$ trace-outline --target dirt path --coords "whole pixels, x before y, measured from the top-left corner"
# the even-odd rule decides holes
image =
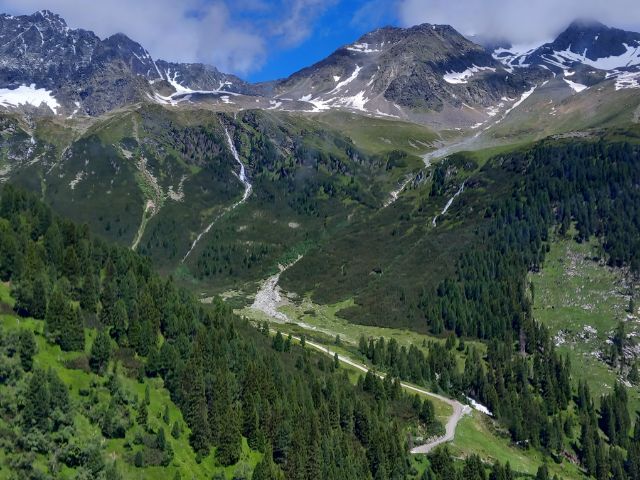
[[[451,406],[453,410],[445,426],[445,435],[434,439],[430,439],[427,443],[417,446],[410,451],[415,454],[427,453],[437,446],[453,440],[458,423],[463,416],[471,412],[471,407],[460,402],[434,393],[406,382],[401,382],[401,386],[407,390],[434,398]],[[300,255],[297,260],[286,266],[279,265],[279,272],[266,280],[257,293],[251,308],[261,312],[272,318],[277,322],[284,323],[292,321],[286,315],[278,310],[283,301],[278,282],[281,274],[302,258]],[[385,375],[375,371],[364,365],[338,352],[338,360],[364,373],[372,371],[380,378],[384,379]],[[328,347],[306,340],[305,344],[333,358],[337,352],[333,351]],[[295,322],[302,328],[312,328],[304,323]],[[301,341],[300,337],[292,336],[294,340]],[[276,330],[271,329],[272,333],[276,334]]]
[[[463,416],[471,413],[471,407],[460,402],[426,390],[406,382],[401,382],[401,386],[407,390],[434,398],[451,406],[453,411],[445,426],[445,435],[432,439],[425,444],[414,447],[410,452],[414,454],[422,454],[427,453],[437,446],[450,441],[454,439],[457,426]],[[361,364],[342,354],[338,354],[338,360],[365,373],[369,372],[371,369],[365,365]],[[336,353],[329,348],[311,341],[306,340],[305,344],[335,359]],[[379,378],[384,379],[385,375],[374,371]],[[293,340],[300,341],[300,337],[292,336]],[[271,331],[275,334],[275,329]]]

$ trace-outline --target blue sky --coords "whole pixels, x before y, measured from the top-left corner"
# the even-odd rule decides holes
[[[172,61],[207,63],[251,81],[270,80],[286,76],[323,58],[340,46],[354,41],[365,32],[384,25],[410,26],[422,23],[450,24],[466,35],[478,34],[500,37],[519,44],[539,44],[551,39],[576,18],[593,18],[609,25],[640,31],[640,9],[636,0],[439,0],[0,0],[0,12],[14,14],[30,14],[42,9],[48,9],[63,16],[70,27],[91,30],[103,38],[121,32],[143,45],[154,58]]]
[[[341,46],[353,42],[362,35],[380,26],[400,24],[390,1],[384,2],[372,2],[364,0],[358,1],[343,1],[335,2],[317,15],[312,24],[311,34],[298,43],[288,46],[286,42],[279,45],[275,43],[269,54],[268,60],[260,70],[251,73],[246,77],[252,81],[261,81],[284,77],[325,57]]]

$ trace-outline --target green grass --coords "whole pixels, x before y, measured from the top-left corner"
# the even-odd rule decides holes
[[[421,155],[430,150],[433,142],[438,139],[438,135],[433,131],[421,125],[398,120],[374,118],[347,112],[334,111],[322,114],[316,117],[318,121],[324,123],[329,127],[342,132],[353,140],[356,146],[370,153],[381,153],[393,150],[400,150],[413,155]]]
[[[8,331],[19,329],[27,329],[35,332],[38,352],[34,359],[34,366],[45,369],[53,368],[69,389],[71,400],[76,407],[74,411],[75,439],[79,444],[97,439],[105,446],[103,452],[105,459],[116,460],[125,478],[147,479],[172,478],[178,470],[184,478],[211,478],[215,473],[223,472],[228,479],[232,479],[237,469],[241,468],[250,472],[261,459],[263,454],[251,450],[243,438],[241,459],[236,465],[224,468],[216,463],[214,450],[198,464],[194,452],[188,443],[189,431],[178,408],[171,400],[168,392],[160,379],[147,379],[142,383],[125,375],[120,375],[122,386],[130,397],[143,399],[146,386],[150,385],[150,404],[148,408],[148,425],[155,432],[161,425],[165,430],[167,442],[171,444],[175,457],[168,467],[160,467],[148,466],[140,469],[127,462],[139,447],[135,446],[131,450],[126,444],[132,444],[136,433],[140,427],[134,426],[128,430],[124,439],[103,439],[99,427],[88,420],[80,406],[81,402],[80,390],[94,388],[95,383],[102,384],[106,378],[78,369],[67,368],[67,362],[84,355],[80,352],[62,352],[59,347],[49,344],[43,336],[43,321],[19,318],[11,314],[0,315],[0,326]],[[8,284],[0,284],[0,303],[11,303]],[[179,439],[174,439],[170,433],[174,420],[183,425],[183,432]],[[74,469],[64,468],[59,478],[66,479],[76,478]],[[86,352],[90,351],[90,346],[96,331],[86,330]],[[47,458],[40,454],[35,462],[45,470]],[[166,406],[169,410],[170,422],[165,424],[162,417]],[[0,471],[0,479],[7,478],[8,470],[3,467]],[[0,447],[0,465],[7,454]]]
[[[568,355],[572,363],[574,377],[587,380],[595,397],[609,392],[619,376],[604,360],[608,351],[607,340],[621,320],[625,321],[626,333],[638,334],[640,330],[632,317],[628,317],[625,310],[629,301],[630,285],[622,270],[610,268],[597,258],[602,258],[601,248],[596,241],[580,244],[568,239],[558,239],[552,243],[541,272],[530,276],[534,289],[534,314],[536,319],[546,325],[555,338],[560,352]],[[639,389],[633,386],[629,394],[631,411],[640,408]]]
[[[539,466],[546,462],[543,453],[530,449],[522,449],[513,445],[507,437],[500,434],[496,429],[493,421],[476,412],[469,416],[465,416],[460,422],[452,445],[452,454],[460,456],[466,456],[470,454],[478,454],[485,462],[492,462],[499,461],[504,464],[508,461],[513,471],[531,475],[535,475]],[[569,462],[563,461],[560,465],[547,461],[551,475],[557,474],[561,478],[565,479],[584,478],[578,468]]]
[[[436,341],[441,342],[445,340],[409,330],[352,324],[336,315],[341,309],[352,304],[352,300],[330,305],[318,305],[306,297],[297,301],[293,301],[279,309],[294,323],[281,324],[271,323],[272,328],[296,335],[305,334],[307,338],[328,347],[332,350],[366,364],[366,359],[357,352],[357,342],[360,336],[394,338],[402,345],[415,345],[422,349],[423,342]],[[488,463],[497,460],[503,463],[509,461],[513,470],[530,475],[535,475],[537,468],[545,462],[545,455],[537,450],[517,448],[510,440],[508,434],[502,433],[495,422],[482,414],[474,411],[471,416],[466,416],[460,421],[454,440],[451,444],[452,452],[458,457],[463,458],[472,454],[477,454]],[[576,466],[565,461],[560,464],[549,463],[550,471],[563,479],[584,478]],[[451,413],[450,405],[427,396],[434,403],[437,418],[444,423]],[[237,310],[243,316],[257,322],[273,320],[262,313],[248,308]],[[419,455],[412,458],[413,465],[420,473],[427,467],[423,456]],[[347,365],[343,365],[349,372],[354,383],[361,372]],[[483,352],[487,347],[481,342],[465,341],[469,345],[473,344]],[[335,346],[335,334],[339,334],[342,342],[341,346]],[[458,356],[461,369],[464,364],[464,357],[460,352]]]

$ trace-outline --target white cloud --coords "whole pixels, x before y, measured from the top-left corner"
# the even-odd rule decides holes
[[[283,46],[294,46],[299,44],[308,38],[312,31],[314,25],[313,20],[321,16],[327,9],[336,4],[338,0],[283,0],[278,8],[285,14],[281,18],[277,18],[271,22],[270,32],[273,36],[278,38],[280,42]]]
[[[575,18],[591,18],[612,26],[636,30],[640,29],[640,9],[636,0],[536,0],[399,0],[398,5],[398,13],[402,23],[407,26],[423,23],[450,24],[466,35],[475,34],[506,38],[515,43],[522,43],[548,40],[560,32]]]
[[[93,31],[102,38],[118,32],[124,33],[145,47],[154,57],[172,61],[193,62],[199,61],[215,65],[222,70],[243,74],[257,69],[264,63],[266,55],[266,38],[249,22],[235,22],[226,4],[222,1],[180,0],[108,0],[88,2],[84,0],[0,0],[0,11],[15,14],[29,14],[42,9],[48,9],[61,15],[71,28],[82,28]],[[246,0],[239,0],[238,4],[246,4]]]

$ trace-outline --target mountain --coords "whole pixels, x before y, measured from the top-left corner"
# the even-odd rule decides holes
[[[516,97],[529,88],[535,79],[528,79],[518,73],[512,74],[481,47],[469,41],[450,26],[424,24],[409,28],[384,27],[362,36],[357,42],[342,47],[325,59],[290,76],[275,87],[278,98],[290,98],[309,103],[314,111],[343,107],[384,115],[405,116],[411,111],[425,114],[429,112],[453,115],[453,110],[491,107],[506,97]]]
[[[11,107],[29,105],[35,109],[43,103],[55,114],[73,115],[77,114],[98,115],[122,106],[152,98],[167,102],[198,92],[233,93],[246,92],[250,87],[237,77],[221,73],[213,67],[197,64],[180,64],[154,60],[146,49],[120,32],[102,40],[92,32],[80,29],[70,29],[63,18],[45,9],[32,15],[17,16],[1,15],[0,20],[0,104]]]
[[[155,478],[314,479],[567,478],[636,478],[640,459],[640,423],[631,420],[640,407],[640,327],[636,303],[640,290],[640,92],[634,55],[637,35],[590,22],[575,22],[552,43],[525,49],[464,37],[447,25],[377,29],[286,79],[253,85],[204,64],[184,64],[154,59],[142,45],[119,33],[103,40],[89,31],[69,29],[61,17],[43,10],[31,16],[2,16],[0,27],[0,303],[0,478]]]
[[[324,59],[282,80],[252,85],[233,75],[222,73],[213,66],[198,63],[188,64],[154,59],[144,47],[121,33],[102,39],[90,31],[69,28],[61,17],[45,9],[32,15],[0,17],[0,106],[33,114],[66,116],[96,116],[141,102],[161,104],[170,107],[195,106],[236,111],[249,108],[309,112],[343,109],[380,117],[397,118],[426,124],[437,130],[483,128],[507,115],[545,82],[557,85],[563,99],[603,81],[610,81],[617,90],[637,87],[640,64],[640,34],[607,27],[596,22],[576,21],[551,43],[523,51],[500,42],[487,49],[467,39],[450,26],[425,24],[409,28],[384,27],[363,35],[356,42],[343,46]],[[563,81],[552,81],[559,73],[565,77]]]
[[[520,53],[518,48],[508,48],[500,47],[494,50],[493,56],[511,70],[524,68],[537,67],[551,71],[555,74],[570,74],[570,70],[580,69],[589,71],[598,70],[599,78],[622,77],[627,73],[640,72],[640,33],[631,32],[609,27],[595,21],[580,20],[574,22],[553,41],[538,47]]]

